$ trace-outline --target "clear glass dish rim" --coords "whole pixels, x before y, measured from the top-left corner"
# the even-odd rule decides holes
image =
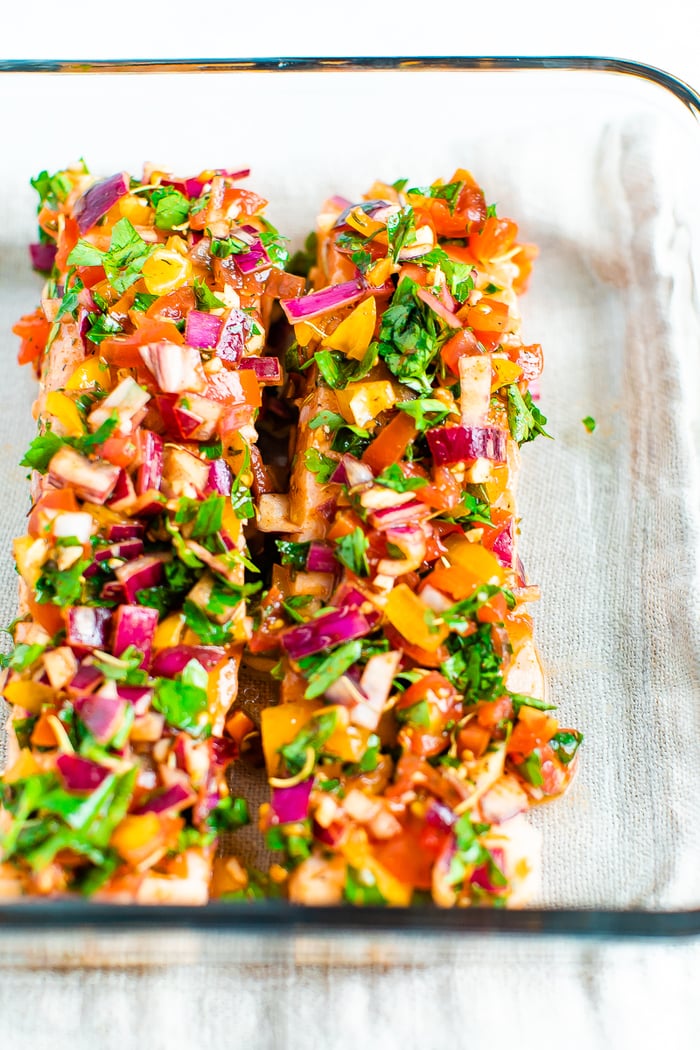
[[[624,75],[648,81],[666,89],[700,120],[700,95],[693,87],[667,71],[642,62],[603,56],[545,56],[327,56],[303,57],[295,56],[255,58],[63,59],[0,59],[0,74],[120,74],[265,72],[269,73],[393,71],[397,72],[456,71],[509,72],[517,70],[554,70],[574,72],[593,71]]]
[[[461,934],[497,933],[612,938],[626,937],[671,938],[700,936],[700,909],[657,911],[630,909],[596,909],[446,910],[429,905],[403,909],[353,906],[306,907],[273,900],[245,903],[213,902],[200,907],[105,904],[81,899],[62,900],[31,900],[0,904],[0,930],[61,929],[79,927],[105,930],[150,929],[190,929],[223,932],[350,934],[388,933]],[[688,84],[664,70],[633,60],[587,56],[390,56],[356,57],[317,57],[87,60],[54,59],[0,60],[0,74],[71,74],[75,75],[191,73],[398,72],[511,72],[519,70],[611,73],[644,80],[668,91],[700,122],[700,95]]]

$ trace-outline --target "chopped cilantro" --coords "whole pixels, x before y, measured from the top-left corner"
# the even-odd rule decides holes
[[[169,725],[180,729],[196,737],[209,735],[210,727],[203,717],[208,709],[207,691],[199,686],[180,681],[161,678],[157,680],[153,698],[153,708],[164,715]]]
[[[398,463],[394,463],[382,471],[375,479],[376,483],[400,493],[417,490],[428,485],[427,479],[420,477],[409,477],[405,476]]]
[[[450,410],[443,402],[436,398],[426,397],[397,403],[396,408],[408,414],[414,419],[418,432],[422,433],[434,426],[438,425],[449,416]]]
[[[214,294],[203,279],[194,278],[194,286],[197,308],[201,310],[208,310],[225,309],[225,303]]]
[[[341,537],[336,541],[335,554],[336,558],[351,571],[359,576],[369,576],[369,566],[367,558],[367,552],[369,545],[369,541],[362,529],[358,526],[352,532]]]
[[[310,545],[309,542],[298,543],[291,541],[279,539],[275,541],[281,560],[281,565],[291,567],[299,571],[303,571],[306,567]]]
[[[323,485],[327,484],[338,466],[337,461],[313,448],[310,448],[305,451],[304,458],[305,465],[310,472],[314,474],[319,485]]]
[[[317,755],[335,730],[337,722],[337,712],[330,709],[320,711],[303,727],[292,741],[282,746],[279,750],[291,775],[295,775],[303,769],[306,763],[308,749],[312,747]]]
[[[597,427],[596,420],[591,416],[586,416],[581,421],[586,429],[589,433],[593,433]]]
[[[534,404],[529,391],[522,395],[517,384],[510,384],[507,388],[507,410],[508,422],[512,437],[520,445],[533,440],[540,434],[546,437],[552,438],[544,429],[547,419]]]
[[[358,869],[349,865],[346,870],[344,890],[344,895],[347,901],[355,905],[380,905],[388,903],[377,885],[374,874],[367,869]]]
[[[553,749],[559,760],[562,764],[567,765],[572,761],[579,747],[583,740],[583,734],[575,730],[559,730],[549,741],[549,746]]]
[[[68,257],[68,265],[79,266],[103,265],[108,281],[118,293],[122,294],[139,279],[145,261],[152,254],[154,247],[143,240],[128,219],[124,217],[115,224],[112,230],[109,251],[103,252],[87,241],[80,239]]]
[[[306,699],[313,699],[323,694],[328,687],[334,682],[359,659],[362,654],[362,645],[360,640],[354,640],[343,644],[336,648],[329,654],[325,651],[321,653],[301,658],[298,663],[307,680],[307,688],[304,695]]]
[[[155,218],[154,223],[157,229],[170,230],[185,223],[189,216],[190,207],[188,199],[173,186],[159,186],[151,193],[151,202],[155,207]]]
[[[250,819],[247,801],[241,797],[227,796],[221,800],[205,819],[209,827],[218,832],[235,830],[250,823]]]
[[[418,285],[409,278],[404,278],[398,286],[391,304],[383,314],[379,336],[378,353],[394,376],[409,387],[425,397],[432,394],[432,366],[447,333],[441,332],[441,323],[435,314],[417,296]]]

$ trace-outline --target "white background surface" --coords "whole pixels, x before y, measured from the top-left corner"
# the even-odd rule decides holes
[[[697,945],[671,946],[642,941],[613,947],[598,943],[490,941],[473,940],[473,958],[458,964],[435,964],[421,968],[292,967],[286,960],[256,968],[201,962],[168,968],[0,970],[0,1047],[4,1050],[112,1050],[166,1050],[214,1045],[268,1049],[360,1047],[491,1050],[510,1047],[526,1050],[561,1045],[570,1050],[646,1050],[667,1044],[677,1050],[696,1048],[700,1042],[694,1009],[700,977],[700,951]],[[403,54],[543,54],[602,55],[640,60],[665,69],[700,89],[700,6],[696,0],[551,2],[422,2],[262,0],[243,4],[239,0],[99,3],[28,0],[4,9],[1,58],[256,57],[280,55]],[[67,133],[80,141],[80,107],[64,118]]]

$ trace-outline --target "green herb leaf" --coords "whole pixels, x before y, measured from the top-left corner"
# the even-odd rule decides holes
[[[291,742],[282,746],[279,750],[291,775],[295,775],[303,769],[306,763],[308,749],[312,747],[317,755],[335,730],[337,722],[337,712],[330,709],[320,711],[305,725]]]
[[[393,463],[382,471],[375,479],[376,483],[400,493],[416,490],[426,486],[428,483],[427,479],[420,477],[408,477],[404,475],[398,463]]]
[[[507,386],[507,410],[508,422],[512,437],[520,445],[533,440],[540,434],[546,437],[552,438],[544,429],[547,419],[533,403],[529,390],[523,397],[516,383]]]
[[[354,640],[343,644],[336,648],[328,656],[324,653],[302,658],[298,663],[307,680],[307,688],[304,695],[306,699],[313,699],[323,694],[328,686],[334,682],[350,667],[359,660],[362,653],[362,645],[360,640]]]
[[[216,832],[233,831],[250,823],[250,819],[247,801],[241,797],[227,796],[221,800],[209,814],[206,820],[207,825]]]
[[[450,415],[450,411],[443,402],[435,398],[426,397],[397,403],[396,408],[411,416],[415,421],[418,432],[422,433],[434,426],[438,425]]]
[[[595,431],[597,424],[595,419],[591,416],[586,416],[581,421],[589,433],[593,433]]]
[[[204,716],[208,707],[207,691],[197,686],[178,681],[161,678],[157,680],[153,700],[153,708],[164,715],[168,724],[187,732],[194,737],[209,735],[210,727]]]
[[[281,558],[281,565],[291,567],[299,571],[303,571],[306,567],[307,560],[310,546],[309,542],[298,543],[291,541],[277,539],[275,543]]]
[[[168,186],[161,186],[152,191],[151,202],[155,207],[155,218],[154,223],[157,229],[170,230],[185,223],[189,217],[190,208],[188,199],[174,187]]]
[[[362,529],[358,526],[352,532],[341,537],[336,541],[335,552],[335,557],[351,571],[359,576],[369,576],[369,570],[367,551],[369,547],[369,541]]]
[[[344,890],[344,895],[347,901],[355,905],[380,905],[388,903],[378,887],[375,878],[372,872],[366,869],[357,869],[348,865],[346,872]]]
[[[559,730],[549,741],[549,746],[553,749],[561,763],[568,766],[575,756],[578,749],[584,738],[581,732],[574,730]]]
[[[226,308],[225,303],[214,294],[203,279],[194,278],[194,287],[197,307],[198,309],[207,311]]]
[[[319,485],[323,485],[327,484],[338,466],[338,462],[334,459],[325,455],[314,448],[310,448],[305,451],[304,458],[304,462],[307,469],[314,474]]]

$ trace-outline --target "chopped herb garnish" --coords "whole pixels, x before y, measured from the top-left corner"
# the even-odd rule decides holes
[[[341,537],[336,542],[335,555],[338,560],[354,573],[359,576],[369,576],[369,566],[367,556],[369,541],[362,529],[358,526],[352,532]]]
[[[597,424],[595,419],[591,416],[586,416],[581,421],[589,433],[593,433],[595,431]]]
[[[529,391],[522,395],[516,383],[507,386],[507,408],[508,422],[512,437],[520,445],[533,440],[540,434],[546,437],[552,438],[544,429],[547,419],[534,404]]]

